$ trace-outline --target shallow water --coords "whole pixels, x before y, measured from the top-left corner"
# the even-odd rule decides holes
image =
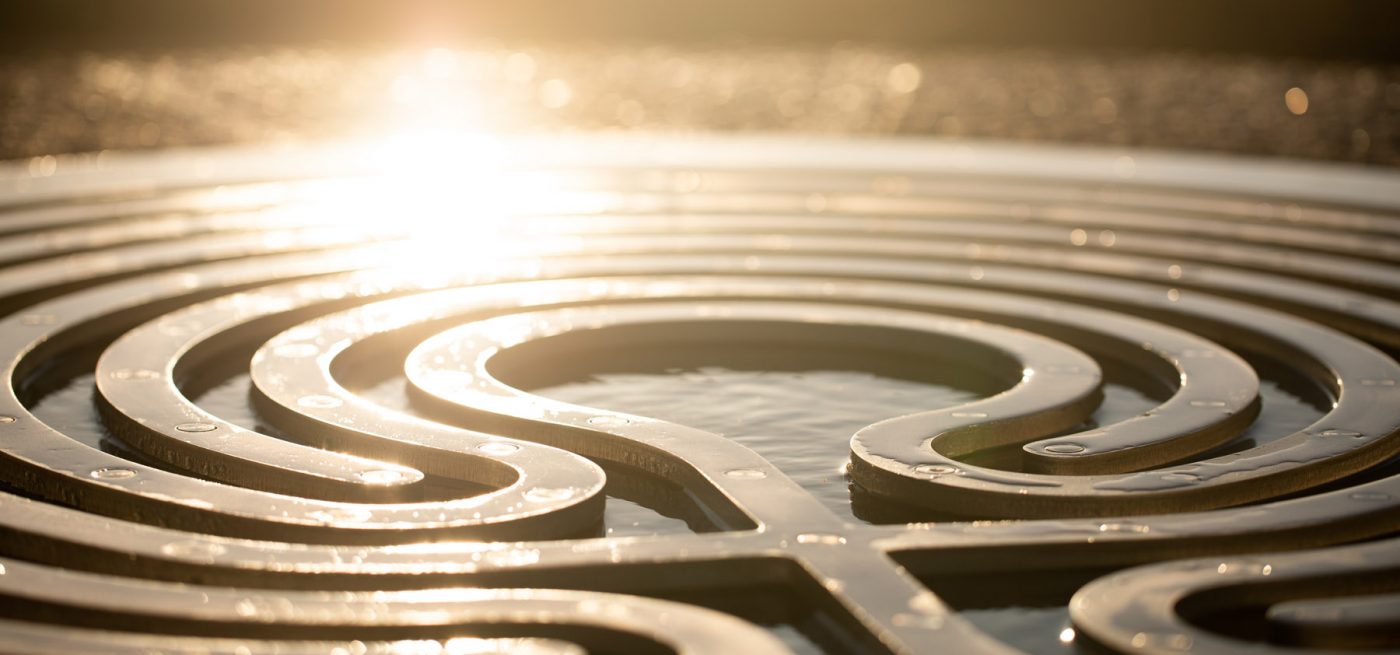
[[[844,472],[850,436],[864,426],[886,418],[962,404],[977,399],[976,393],[944,385],[895,379],[857,371],[745,371],[706,367],[690,370],[673,370],[658,374],[600,373],[586,381],[533,390],[537,394],[577,404],[647,416],[722,434],[758,452],[819,498],[828,508],[849,521],[865,522],[851,511],[850,487]],[[1260,382],[1263,407],[1259,420],[1235,442],[1263,443],[1287,435],[1315,421],[1323,412],[1268,380]],[[1106,383],[1103,403],[1090,422],[1103,426],[1135,416],[1159,404],[1131,387]]]
[[[713,367],[655,373],[603,373],[579,382],[533,390],[538,394],[578,404],[653,417],[719,433],[748,446],[763,455],[843,518],[861,522],[851,511],[849,486],[844,474],[850,434],[872,422],[899,415],[961,404],[978,398],[975,393],[944,385],[890,378],[860,371],[747,371]],[[73,377],[65,386],[43,397],[31,409],[40,419],[79,442],[150,464],[108,433],[92,404],[93,375]],[[1257,444],[1280,438],[1317,420],[1322,411],[1266,379],[1260,383],[1263,409],[1258,420],[1232,443]],[[248,401],[249,377],[240,373],[195,398],[198,406],[225,420],[275,436],[287,437],[260,420]],[[686,522],[613,495],[608,501],[605,518],[605,534],[623,536],[687,531]],[[1110,424],[1139,414],[1158,403],[1129,387],[1107,383],[1104,403],[1094,415],[1093,423]],[[356,391],[391,410],[412,411],[400,376]]]
[[[947,386],[894,379],[856,371],[738,371],[713,366],[690,370],[674,370],[659,374],[623,373],[597,375],[593,380],[533,390],[537,394],[576,404],[648,416],[720,434],[753,449],[818,497],[830,509],[847,520],[859,521],[852,512],[845,472],[849,438],[854,432],[875,421],[916,411],[950,407],[976,400],[977,394]]]
[[[654,417],[720,433],[758,451],[839,515],[855,522],[844,472],[849,436],[856,430],[881,418],[964,403],[977,398],[973,392],[944,385],[889,378],[861,371],[749,371],[712,367],[649,373],[598,374],[582,381],[535,390],[539,394],[579,404]],[[1073,641],[1066,641],[1067,609],[1061,606],[1044,608],[1009,607],[960,610],[961,615],[1004,642],[1030,653],[1075,653]],[[42,420],[82,443],[145,462],[105,431],[92,401],[93,375],[83,375],[40,399],[31,409]],[[1234,443],[1255,444],[1282,437],[1316,420],[1323,412],[1267,379],[1260,384],[1263,407],[1259,420]],[[610,537],[685,532],[696,526],[612,493],[607,500],[603,529]],[[195,398],[199,406],[221,418],[269,434],[286,437],[260,421],[248,401],[250,379],[244,374],[232,377]],[[1105,385],[1105,400],[1091,422],[1106,424],[1129,418],[1158,403],[1122,384]],[[391,409],[411,411],[402,377],[393,377],[356,392]],[[767,626],[769,631],[799,654],[823,653],[821,647],[792,625]]]

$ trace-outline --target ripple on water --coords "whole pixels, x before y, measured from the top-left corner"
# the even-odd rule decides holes
[[[977,394],[949,386],[884,377],[870,373],[853,371],[747,371],[716,367],[701,367],[693,369],[675,369],[660,373],[603,373],[584,381],[532,390],[537,394],[572,403],[652,417],[721,434],[755,450],[843,517],[853,521],[845,472],[850,435],[874,421],[913,412],[950,407],[976,400]]]
[[[844,472],[850,435],[864,426],[885,418],[963,404],[978,399],[977,393],[945,385],[891,378],[865,372],[830,370],[806,371],[743,371],[714,366],[649,373],[598,373],[583,381],[531,390],[537,394],[572,403],[656,418],[718,433],[754,449],[845,519],[864,522],[852,513],[848,483]],[[1278,439],[1306,426],[1321,417],[1322,411],[1270,381],[1261,381],[1262,412],[1257,422],[1232,443],[1252,445]],[[1161,404],[1132,387],[1111,383],[1104,387],[1105,401],[1084,428],[1112,424],[1141,414]]]
[[[574,403],[658,418],[723,434],[758,451],[841,516],[854,521],[844,470],[850,434],[873,421],[908,413],[957,405],[977,399],[975,393],[949,386],[852,371],[743,371],[714,366],[649,373],[601,373],[582,381],[533,390],[539,394]],[[31,409],[39,419],[82,443],[148,464],[152,463],[116,441],[103,426],[93,403],[93,375],[82,375],[41,398]],[[1261,382],[1262,411],[1259,420],[1229,446],[1237,448],[1260,444],[1285,436],[1317,420],[1323,411],[1267,379]],[[226,421],[277,436],[276,430],[261,422],[248,401],[249,377],[238,374],[200,394],[196,401],[204,409]],[[604,528],[612,536],[683,532],[685,522],[624,499],[609,497]],[[1139,414],[1158,404],[1144,394],[1124,385],[1106,384],[1104,403],[1093,417],[1092,424],[1110,424]],[[401,377],[393,377],[356,392],[390,409],[408,410],[409,405]]]

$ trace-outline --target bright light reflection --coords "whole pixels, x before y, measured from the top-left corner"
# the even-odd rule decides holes
[[[462,271],[488,269],[511,245],[503,234],[509,223],[512,199],[550,193],[549,189],[525,188],[527,178],[504,170],[501,140],[484,132],[479,120],[482,95],[468,73],[469,64],[461,53],[440,47],[405,56],[368,133],[374,143],[365,150],[364,161],[376,175],[332,190],[319,197],[316,210],[337,213],[336,222],[343,225],[387,231],[413,241],[401,265],[439,275]]]

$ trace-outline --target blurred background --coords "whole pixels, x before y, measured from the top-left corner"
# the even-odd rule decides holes
[[[913,135],[1200,150],[1400,165],[1400,3],[1354,0],[870,0],[548,1],[230,0],[49,0],[0,3],[0,159],[31,158],[62,153],[211,144],[314,141],[442,130],[503,133],[563,130],[744,131],[857,135]]]

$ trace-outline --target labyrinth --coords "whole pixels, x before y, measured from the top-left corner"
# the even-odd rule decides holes
[[[52,653],[1000,653],[1030,652],[1217,653],[1400,648],[1400,308],[1400,175],[1385,170],[1274,160],[935,141],[774,137],[471,137],[432,135],[373,144],[195,149],[32,159],[0,167],[0,346],[9,379],[0,406],[0,651]]]

